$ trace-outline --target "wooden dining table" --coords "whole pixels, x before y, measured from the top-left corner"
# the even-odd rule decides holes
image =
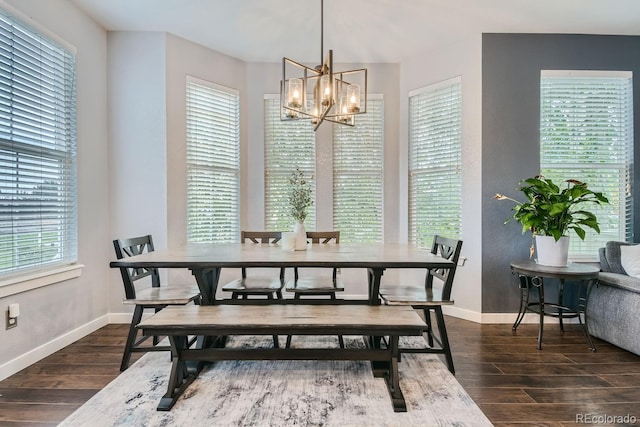
[[[367,270],[368,278],[368,297],[363,300],[349,300],[348,304],[359,304],[380,305],[379,291],[381,278],[386,269],[453,268],[453,263],[430,251],[410,244],[376,243],[349,243],[310,245],[303,251],[285,251],[280,244],[224,243],[195,243],[182,246],[158,250],[110,262],[110,268],[180,268],[189,269],[193,274],[200,289],[203,305],[220,303],[215,297],[222,268],[263,267],[289,268],[298,267],[362,268]],[[293,300],[283,300],[278,303],[293,303]]]

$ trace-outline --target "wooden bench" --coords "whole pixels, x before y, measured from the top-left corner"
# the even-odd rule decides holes
[[[395,412],[406,412],[406,404],[399,385],[398,368],[399,355],[398,344],[400,336],[421,335],[427,325],[411,307],[402,307],[351,305],[332,306],[320,305],[278,305],[260,306],[216,305],[212,306],[196,306],[168,307],[138,325],[144,334],[167,335],[170,340],[172,355],[172,364],[167,393],[160,400],[157,410],[170,410],[178,398],[196,377],[205,361],[233,360],[371,360],[374,377],[384,377]],[[365,337],[366,348],[266,348],[256,349],[224,348],[224,337],[234,335],[361,335]],[[187,348],[187,335],[207,336],[194,348]],[[381,336],[388,336],[388,346],[379,346]]]

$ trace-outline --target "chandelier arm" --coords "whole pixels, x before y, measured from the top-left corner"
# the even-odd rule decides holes
[[[323,9],[324,11],[323,3],[324,5],[324,0],[321,0],[321,41],[320,64],[323,64],[323,55],[324,57],[323,42],[324,39],[323,34],[323,26],[324,14]]]

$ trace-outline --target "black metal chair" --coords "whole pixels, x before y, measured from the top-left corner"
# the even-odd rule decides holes
[[[294,271],[294,279],[287,282],[285,291],[293,293],[295,300],[299,300],[310,296],[315,297],[319,296],[331,299],[336,299],[336,292],[344,292],[344,285],[341,280],[337,277],[338,268],[332,268],[332,278],[324,276],[307,274],[302,277],[300,273],[301,269],[295,266]],[[340,236],[340,231],[317,231],[315,232],[307,232],[307,239],[310,240],[312,245],[327,244],[339,244]],[[340,347],[344,348],[343,336],[338,336]],[[286,346],[290,347],[292,337],[290,334],[287,338]]]
[[[222,287],[222,291],[227,292],[231,292],[231,299],[236,300],[240,299],[245,300],[252,296],[263,296],[270,300],[277,299],[283,299],[282,290],[285,280],[285,268],[280,268],[278,277],[251,275],[247,275],[247,267],[241,269],[242,278],[231,281]],[[241,242],[244,243],[248,241],[254,244],[275,244],[281,240],[281,232],[259,231],[241,231]],[[279,348],[278,336],[273,336],[274,344],[274,348]]]
[[[158,346],[159,337],[153,336],[153,346],[141,344],[150,338],[150,336],[140,336],[136,327],[141,320],[145,310],[151,309],[157,312],[168,305],[185,305],[193,302],[199,305],[201,297],[198,286],[190,284],[166,286],[161,286],[158,270],[154,268],[129,268],[121,267],[120,270],[124,286],[125,294],[124,304],[135,306],[124,351],[120,369],[122,371],[127,370],[132,352],[163,351],[170,351],[170,346]],[[117,259],[133,256],[154,251],[152,235],[147,235],[125,239],[115,239],[113,243]],[[150,277],[151,287],[143,287],[143,283],[149,284],[149,280],[141,280]]]
[[[426,329],[428,348],[400,348],[401,353],[428,353],[445,354],[447,365],[451,373],[455,374],[453,361],[442,309],[442,305],[451,305],[455,302],[451,298],[451,291],[463,241],[443,237],[436,235],[434,238],[431,253],[438,254],[442,257],[453,262],[453,267],[449,269],[428,269],[424,285],[387,285],[381,286],[380,295],[385,305],[410,305],[415,309],[422,310],[427,325]],[[438,329],[439,337],[434,334],[431,316],[432,311],[435,315]],[[433,288],[434,277],[442,281],[442,288]]]

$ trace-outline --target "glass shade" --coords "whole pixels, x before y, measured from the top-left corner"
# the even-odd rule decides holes
[[[302,79],[297,78],[289,79],[288,102],[288,106],[292,108],[298,108],[302,107],[303,84]]]
[[[321,101],[322,105],[326,107],[332,103],[332,90],[330,76],[328,75],[323,75],[320,80],[320,89]]]
[[[357,84],[352,84],[347,87],[347,95],[348,105],[347,109],[349,113],[358,113],[360,110],[360,86]]]
[[[350,104],[348,103],[348,99],[347,95],[343,95],[340,99],[339,105],[339,109],[338,110],[340,115],[338,119],[338,120],[342,122],[346,122],[350,119],[349,108]]]
[[[317,107],[315,99],[311,98],[309,102],[309,113],[311,116],[311,120],[312,124],[317,124],[319,115],[320,115],[318,107]]]

